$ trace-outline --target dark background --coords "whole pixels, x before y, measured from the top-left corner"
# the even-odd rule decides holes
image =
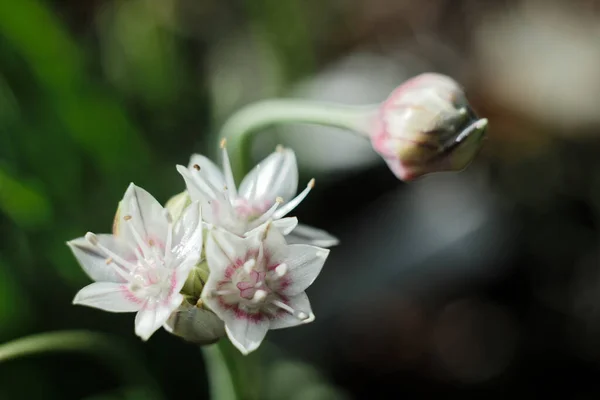
[[[353,399],[470,398],[501,399],[519,395],[590,399],[600,395],[600,256],[600,2],[593,0],[550,1],[417,0],[104,0],[86,1],[0,0],[0,342],[34,333],[68,329],[88,329],[109,334],[117,352],[140,363],[140,382],[133,382],[95,356],[71,354],[33,356],[0,364],[0,399],[203,399],[208,395],[202,354],[198,349],[161,330],[144,344],[134,336],[132,315],[118,315],[70,305],[76,291],[89,282],[64,243],[89,231],[109,232],[117,202],[131,180],[164,201],[184,188],[174,164],[186,164],[192,151],[215,155],[219,127],[238,107],[263,98],[290,97],[367,104],[383,101],[396,85],[421,72],[436,71],[450,75],[462,83],[475,110],[491,121],[487,142],[475,162],[461,174],[437,174],[406,185],[396,179],[364,140],[331,128],[287,125],[258,135],[254,151],[257,162],[279,142],[296,149],[301,169],[301,186],[314,175],[318,185],[296,212],[301,222],[327,229],[341,239],[309,293],[317,321],[304,327],[268,333],[269,342],[257,352],[266,362],[266,399]]]

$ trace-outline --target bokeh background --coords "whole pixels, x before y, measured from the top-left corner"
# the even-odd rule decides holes
[[[296,149],[303,183],[316,176],[318,186],[296,212],[302,222],[327,229],[341,239],[309,293],[317,319],[312,325],[269,333],[269,341],[259,350],[264,400],[462,398],[504,399],[515,395],[591,399],[600,395],[600,1],[594,0],[92,0],[0,0],[0,342],[31,334],[66,329],[86,329],[108,334],[115,351],[139,364],[126,374],[92,355],[70,353],[34,356],[0,364],[0,399],[208,399],[204,360],[198,348],[160,330],[145,344],[133,336],[133,318],[70,305],[76,291],[89,282],[64,243],[89,231],[109,232],[117,203],[131,180],[164,201],[184,188],[174,164],[185,164],[193,151],[215,156],[220,125],[237,109],[260,98],[293,97],[363,105],[382,101],[399,83],[423,71],[438,71],[461,81],[476,112],[491,121],[487,141],[477,160],[462,174],[437,174],[406,185],[396,180],[366,142],[336,129],[297,125],[274,128],[258,135],[253,151],[257,161],[280,143]]]

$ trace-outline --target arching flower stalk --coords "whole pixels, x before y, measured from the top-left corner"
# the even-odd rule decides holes
[[[222,128],[221,136],[228,138],[231,144],[235,171],[239,172],[247,168],[252,135],[259,130],[272,125],[298,123],[313,124],[337,127],[370,140],[375,151],[381,155],[395,175],[401,180],[410,181],[427,174],[444,171],[459,171],[468,166],[480,149],[489,121],[477,117],[468,103],[463,88],[449,76],[432,73],[424,73],[408,80],[394,90],[383,103],[359,106],[289,99],[278,99],[262,101],[248,105],[229,118]]]

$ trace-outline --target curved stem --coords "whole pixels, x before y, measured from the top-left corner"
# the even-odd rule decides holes
[[[40,354],[62,352],[76,352],[85,353],[97,357],[128,381],[148,387],[156,394],[160,396],[161,391],[151,375],[142,363],[136,362],[137,358],[131,354],[131,349],[121,345],[116,341],[102,334],[86,331],[59,331],[32,335],[14,340],[0,345],[0,363],[27,356]]]
[[[242,355],[233,345],[228,339],[222,339],[218,343],[208,346],[201,347],[205,361],[208,376],[210,395],[211,400],[259,400],[263,398],[262,367],[262,363],[259,356],[255,353],[247,356]]]
[[[257,131],[273,125],[285,123],[307,123],[342,128],[364,137],[368,137],[368,131],[376,114],[378,105],[354,106],[323,102],[287,99],[278,99],[276,100],[266,100],[251,104],[243,108],[229,118],[221,129],[220,137],[228,139],[228,150],[231,155],[231,159],[234,174],[238,179],[248,170],[251,146],[253,135]]]

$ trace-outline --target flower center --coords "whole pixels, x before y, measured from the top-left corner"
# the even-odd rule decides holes
[[[133,251],[135,258],[129,260],[124,258],[100,243],[96,235],[90,232],[86,236],[87,241],[107,255],[106,264],[112,266],[116,273],[128,282],[129,290],[137,297],[141,299],[161,299],[169,296],[172,291],[172,270],[168,268],[172,255],[171,251],[172,239],[172,221],[169,214],[165,211],[168,224],[167,237],[164,245],[151,238],[143,239],[135,227],[131,216],[127,215],[123,217],[135,242],[129,246]]]
[[[277,291],[289,285],[288,264],[282,263],[268,269],[263,265],[257,265],[256,259],[250,258],[242,264],[230,266],[234,271],[228,279],[222,281],[217,285],[217,289],[212,291],[209,295],[219,297],[221,303],[225,308],[234,309],[236,315],[256,318],[258,316],[274,317],[279,309],[291,314],[302,321],[309,318],[308,314],[300,310],[296,310],[288,304],[287,297]]]

